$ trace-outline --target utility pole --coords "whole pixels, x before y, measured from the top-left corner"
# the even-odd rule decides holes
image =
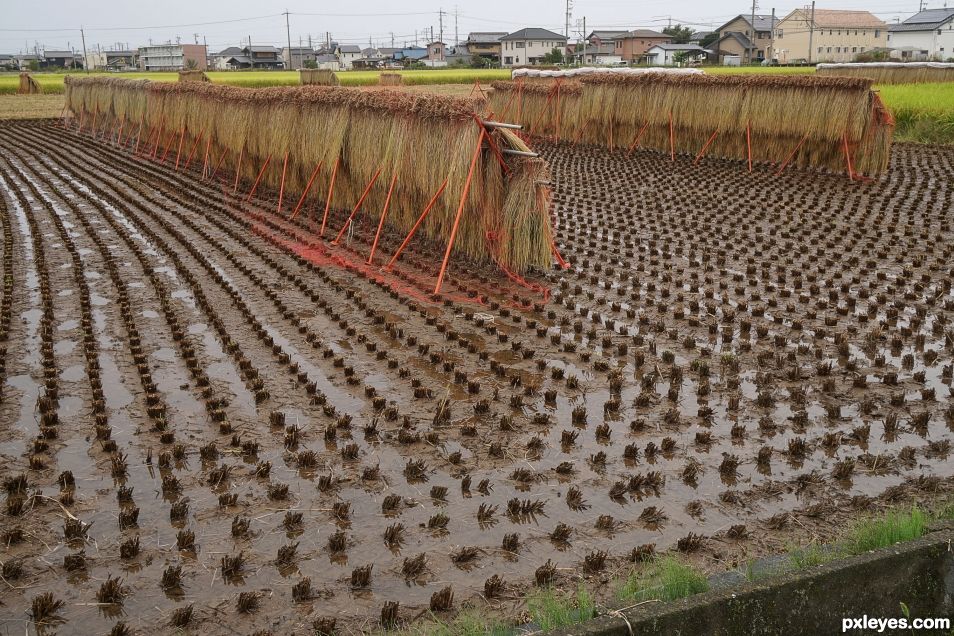
[[[756,45],[757,31],[755,23],[755,13],[757,6],[757,0],[752,0],[751,15],[751,26],[749,54],[749,62],[751,65],[754,61],[754,56]]]
[[[88,59],[85,41],[85,35],[83,27],[81,25],[81,34],[83,49],[84,64],[83,65],[85,70],[88,75],[89,69]]]
[[[439,41],[443,42],[443,17],[444,13],[441,7],[439,10]]]
[[[455,47],[459,46],[458,18],[458,10],[455,4],[454,20],[455,36]]]
[[[771,16],[771,28],[770,51],[769,64],[771,65],[775,57],[774,43],[775,41],[775,28],[776,18],[775,9],[773,6]]]
[[[570,30],[570,26],[572,6],[572,0],[566,0],[565,21],[565,34],[569,43]]]
[[[393,30],[391,33],[390,31],[390,36],[391,48],[395,48],[395,42]]]
[[[290,32],[289,12],[286,7],[284,14],[286,18],[286,31],[288,47],[288,53],[289,63],[293,71],[294,69],[293,52],[291,47]]]
[[[809,27],[809,42],[808,61],[811,65],[813,54],[813,38],[815,23],[815,0],[813,0],[811,8],[810,20]]]

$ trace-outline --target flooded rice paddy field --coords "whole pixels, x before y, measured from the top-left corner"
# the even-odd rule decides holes
[[[376,224],[361,217],[348,244],[335,249],[315,235],[313,209],[293,222],[275,212],[275,200],[243,204],[226,181],[214,184],[49,122],[0,124],[2,250],[0,447],[3,482],[0,631],[61,633],[296,632],[333,623],[343,634],[378,629],[383,614],[400,622],[473,604],[520,621],[524,592],[541,582],[575,587],[578,580],[611,595],[613,580],[654,552],[678,551],[705,569],[724,569],[795,543],[831,538],[854,517],[887,506],[940,497],[951,489],[952,275],[953,149],[898,144],[889,175],[874,183],[761,167],[749,175],[739,164],[668,157],[537,143],[552,165],[557,244],[572,268],[531,274],[529,288],[487,267],[453,261],[442,300],[430,298],[441,246],[416,243],[390,275],[364,264]],[[404,237],[384,236],[378,254],[390,256]],[[347,212],[336,211],[330,227],[340,227]]]

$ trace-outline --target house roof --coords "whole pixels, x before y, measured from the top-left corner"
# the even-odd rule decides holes
[[[637,29],[628,33],[626,37],[645,38],[671,38],[671,36],[655,31],[647,29]]]
[[[887,26],[885,22],[867,11],[815,9],[814,24],[816,28],[883,28]],[[807,21],[811,19],[811,10],[802,8],[793,10],[784,20],[789,20],[797,15],[796,19]]]
[[[251,66],[252,62],[251,58],[246,55],[231,55],[233,56],[228,56],[227,63],[231,63],[232,62],[240,64],[247,64]]]
[[[717,48],[725,39],[733,39],[739,43],[742,48],[748,49],[754,46],[749,38],[743,34],[738,32],[728,32],[719,38],[715,44]]]
[[[888,28],[890,32],[930,31],[934,30],[954,19],[954,8],[945,8],[943,9],[931,9],[920,12],[898,24],[892,25]]]
[[[279,53],[279,51],[276,47],[268,45],[263,46],[259,45],[254,46],[246,47],[246,51],[247,50],[254,53]]]
[[[709,31],[698,31],[691,34],[690,39],[693,40],[701,40],[715,32]]]
[[[113,56],[127,57],[136,55],[138,51],[124,50],[113,50],[111,51],[104,51],[103,54],[108,57]]]
[[[522,29],[509,34],[499,39],[502,40],[555,40],[566,41],[567,37],[542,28],[535,28],[531,27]]]
[[[690,51],[705,52],[704,48],[698,45],[685,44],[661,43],[652,46],[650,49],[657,48],[670,51]]]
[[[316,63],[322,63],[337,62],[338,58],[332,54],[320,54],[316,56]]]
[[[342,53],[361,53],[360,47],[356,45],[339,45],[338,50]]]
[[[764,15],[756,14],[754,25],[756,32],[767,32],[773,30],[772,14]],[[723,29],[733,22],[741,18],[750,26],[752,26],[752,18],[751,14],[741,14],[716,29],[721,33]],[[780,19],[776,18],[774,23],[777,25]],[[816,18],[819,11],[820,10],[816,10]]]
[[[585,48],[585,54],[590,55],[611,55],[615,54],[615,47],[611,44],[601,44],[600,46],[588,45]]]
[[[293,53],[305,53],[312,54],[315,52],[309,47],[296,47],[292,46],[290,49]],[[282,52],[289,50],[289,47],[282,47]]]
[[[242,53],[242,49],[236,46],[232,46],[225,49],[214,55],[218,57],[224,57],[238,55]]]
[[[44,52],[44,57],[47,58],[73,57],[74,57],[74,53],[71,51],[55,51],[52,50]]]
[[[610,40],[627,37],[629,34],[625,31],[593,30],[586,39],[589,40],[595,38],[602,40]]]
[[[468,34],[467,41],[473,43],[481,43],[488,44],[497,43],[508,33],[504,32],[472,32]]]

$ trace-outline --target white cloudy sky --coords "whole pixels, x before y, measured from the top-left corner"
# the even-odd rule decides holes
[[[81,48],[79,26],[85,27],[87,47],[113,48],[174,40],[207,42],[211,51],[246,42],[281,45],[286,42],[285,16],[281,15],[287,9],[290,15],[292,43],[323,40],[327,31],[340,43],[390,45],[392,37],[396,45],[425,41],[424,33],[433,28],[436,37],[440,30],[439,11],[444,10],[444,40],[453,45],[455,38],[455,10],[460,40],[470,31],[512,31],[529,25],[564,32],[566,0],[483,0],[474,3],[463,0],[368,0],[345,2],[290,1],[286,4],[259,0],[84,0],[34,0],[28,1],[0,0],[0,52],[15,53],[37,45],[48,48]],[[670,20],[702,30],[712,30],[737,14],[751,12],[750,0],[647,0],[638,2],[619,0],[573,0],[571,38],[583,27],[579,23],[585,15],[587,31],[597,28],[620,29],[645,28],[662,29]],[[918,0],[824,0],[817,3],[818,8],[869,10],[888,22],[916,13]],[[770,14],[773,7],[779,17],[804,4],[804,0],[759,0],[759,13]],[[928,0],[929,8],[942,7],[944,0]]]

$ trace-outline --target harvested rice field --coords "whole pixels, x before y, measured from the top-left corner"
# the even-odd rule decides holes
[[[404,237],[385,230],[374,266],[365,264],[376,227],[360,214],[338,248],[316,235],[316,207],[289,222],[270,193],[246,203],[225,174],[212,182],[46,120],[0,123],[0,210],[3,287],[0,297],[0,447],[3,483],[0,618],[5,633],[238,633],[371,632],[473,607],[516,625],[529,620],[525,595],[542,583],[573,590],[582,582],[602,602],[612,599],[621,579],[652,555],[671,551],[707,572],[738,567],[750,558],[837,536],[851,520],[886,507],[941,499],[952,490],[952,374],[954,148],[896,144],[888,172],[876,182],[756,165],[752,175],[736,162],[621,151],[543,142],[531,144],[551,163],[557,246],[571,267],[509,278],[496,269],[453,259],[440,300],[430,295],[444,246],[415,239],[390,274],[379,269]],[[332,209],[330,227],[341,227],[350,211]]]

